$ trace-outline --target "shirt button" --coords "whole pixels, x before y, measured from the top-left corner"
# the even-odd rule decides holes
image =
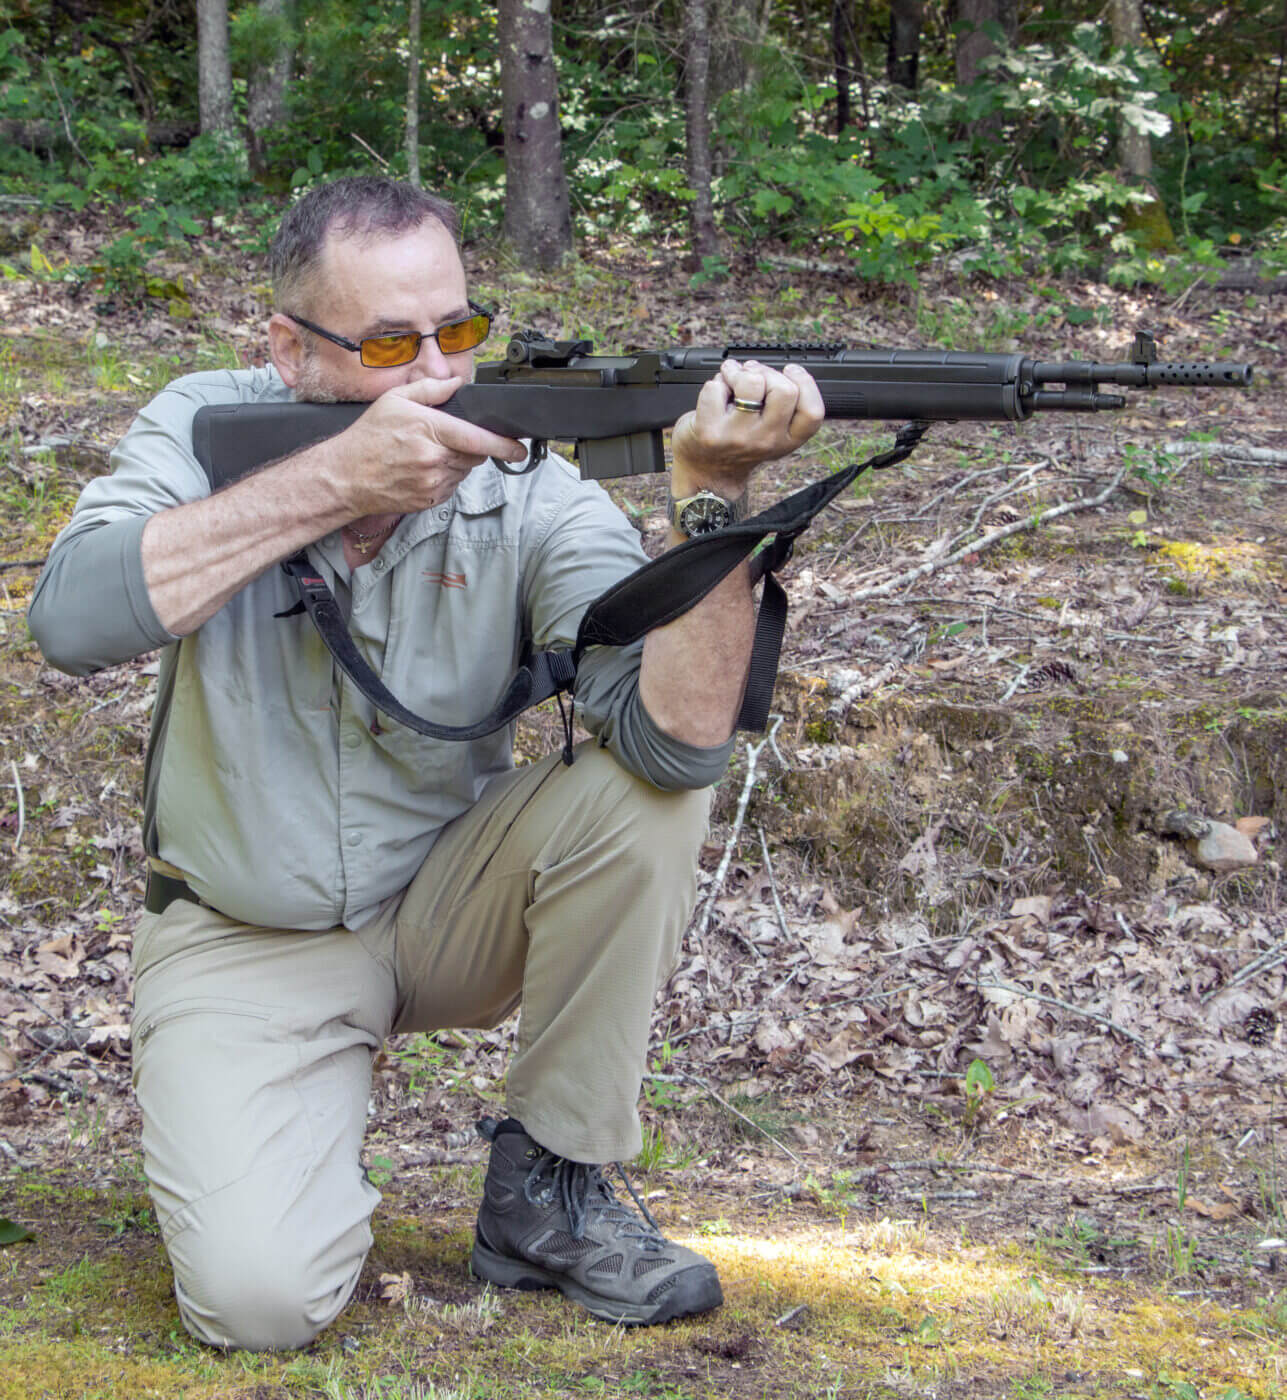
[[[350,749],[355,749],[359,747],[362,741],[359,733],[355,732],[351,732],[345,735],[344,743],[346,747]]]
[[[372,569],[376,573],[383,573],[387,566],[384,558],[379,557],[373,561]]]
[[[355,847],[361,845],[364,838],[360,832],[350,832],[346,839],[346,844],[350,847]]]

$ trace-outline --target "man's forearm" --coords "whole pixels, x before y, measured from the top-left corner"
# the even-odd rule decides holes
[[[754,615],[749,566],[742,563],[694,607],[674,621],[647,634],[640,671],[640,698],[655,724],[672,737],[695,746],[710,747],[724,743],[733,732],[744,689],[754,636]],[[708,489],[733,499],[747,490],[745,476],[716,475],[705,462],[677,457],[672,467],[671,492],[677,499]],[[672,525],[666,547],[675,549],[686,537]]]
[[[712,747],[723,743],[732,735],[744,690],[754,634],[754,614],[748,565],[742,564],[723,580],[702,601],[674,621],[649,633],[645,640],[640,675],[640,698],[656,726],[680,741],[700,747]],[[682,542],[682,536],[672,532],[672,544]]]
[[[300,548],[344,524],[352,514],[330,468],[332,449],[324,442],[202,500],[160,512],[151,518],[142,535],[141,547],[144,576],[151,602],[160,622],[174,635],[189,635],[256,577]]]

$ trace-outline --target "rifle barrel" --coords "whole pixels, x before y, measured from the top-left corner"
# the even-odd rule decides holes
[[[1252,383],[1253,367],[1245,363],[1196,361],[1192,362],[1102,363],[1071,361],[1067,362],[1036,362],[1032,368],[1033,382],[1037,384],[1063,383],[1069,385],[1076,384],[1107,383],[1136,388],[1172,386],[1245,387]]]

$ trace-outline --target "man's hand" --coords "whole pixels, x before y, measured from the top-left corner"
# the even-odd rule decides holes
[[[422,378],[386,391],[346,430],[329,441],[333,463],[353,519],[389,513],[411,513],[432,507],[447,499],[470,471],[490,457],[512,462],[523,462],[527,453],[520,443],[436,409],[465,382],[459,377],[444,379]]]
[[[731,359],[724,362],[719,373],[702,388],[696,409],[684,415],[675,426],[672,438],[672,495],[679,497],[705,487],[733,499],[742,494],[756,466],[792,453],[815,433],[826,415],[821,394],[813,378],[799,365],[787,365],[781,372],[753,360],[742,362]],[[734,406],[734,399],[763,405],[757,413]]]

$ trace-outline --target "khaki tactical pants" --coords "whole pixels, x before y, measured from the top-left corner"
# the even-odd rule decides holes
[[[710,792],[663,793],[633,777],[603,750],[583,744],[571,769],[554,756],[493,780],[476,806],[447,827],[409,888],[360,931],[297,932],[240,924],[183,899],[141,920],[135,940],[134,1080],[142,1112],[145,1165],[186,1328],[205,1343],[258,1349],[303,1346],[335,1318],[350,1297],[371,1242],[369,1219],[379,1197],[359,1166],[373,1057],[389,1032],[493,1026],[521,1006],[517,1044],[507,1078],[507,1107],[539,1142],[560,1155],[591,1162],[627,1160],[641,1147],[636,1104],[655,993],[672,964],[695,898],[696,855],[705,831]]]

